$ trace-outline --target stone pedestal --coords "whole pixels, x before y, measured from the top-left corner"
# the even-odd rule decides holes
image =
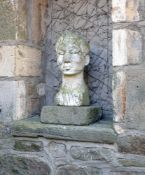
[[[91,106],[72,107],[58,106],[45,106],[42,108],[41,115],[41,122],[44,123],[54,124],[69,125],[87,125],[96,121],[100,119],[101,115],[101,110],[99,107]]]

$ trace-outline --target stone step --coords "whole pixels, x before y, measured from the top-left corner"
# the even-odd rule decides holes
[[[55,139],[68,140],[75,141],[90,142],[108,144],[113,144],[116,140],[116,136],[117,136],[113,128],[113,124],[112,121],[108,121],[102,120],[94,124],[93,124],[86,126],[80,126],[64,125],[48,124],[44,124],[40,122],[40,117],[33,117],[31,118],[25,119],[17,121],[14,122],[12,126],[12,132],[13,136],[18,137],[42,137],[51,139]]]

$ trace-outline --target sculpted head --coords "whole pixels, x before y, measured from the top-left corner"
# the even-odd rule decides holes
[[[87,42],[81,37],[75,34],[70,32],[67,32],[61,36],[57,41],[56,45],[57,61],[58,66],[59,64],[60,69],[64,75],[73,75],[81,73],[84,69],[85,66],[88,65],[89,61],[89,46]]]

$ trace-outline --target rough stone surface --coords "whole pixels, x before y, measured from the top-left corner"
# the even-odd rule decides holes
[[[22,151],[33,152],[37,152],[42,151],[43,148],[41,147],[43,146],[42,142],[38,141],[33,141],[33,142],[29,140],[15,140],[15,142],[14,149],[18,151]]]
[[[76,146],[72,146],[70,150],[71,155],[73,159],[77,160],[86,161],[93,161],[98,160],[102,161],[113,162],[113,156],[115,151],[114,150],[110,148],[94,147],[88,147]]]
[[[58,1],[53,0],[48,3],[48,14],[47,37],[45,45],[44,59],[48,59],[44,62],[45,70],[45,80],[47,85],[46,92],[46,105],[50,105],[55,104],[53,100],[55,95],[59,88],[61,81],[61,76],[57,66],[56,61],[55,44],[57,39],[64,31],[69,30],[80,34],[89,41],[91,49],[90,54],[91,60],[89,65],[86,69],[86,79],[88,79],[89,90],[91,99],[91,104],[95,104],[98,103],[103,109],[103,113],[104,115],[112,112],[111,80],[112,53],[111,40],[111,35],[112,31],[111,26],[111,20],[110,16],[111,10],[111,1],[103,0],[97,0],[89,1],[85,0],[69,1],[62,0]]]
[[[88,175],[87,171],[83,168],[85,167],[80,168],[82,167],[78,167],[75,165],[66,165],[68,166],[59,167],[56,171],[56,175],[77,175],[75,174],[80,175]]]
[[[0,26],[2,26],[0,29],[0,40],[26,40],[28,36],[27,33],[27,15],[26,17],[27,11],[27,1],[19,0],[20,1],[15,0],[13,1],[7,0],[4,0],[0,1]]]
[[[0,49],[0,68],[1,66],[0,72],[0,76],[7,76],[9,77],[14,76],[15,66],[15,49],[14,51],[15,46],[1,46]]]
[[[44,35],[46,32],[46,14],[47,10],[48,2],[47,0],[36,0],[38,1],[33,0],[32,2],[28,1],[18,0],[12,0],[14,1],[8,0],[4,0],[0,2],[0,25],[3,26],[0,30],[0,40],[9,40],[26,41],[29,39],[32,43],[39,44],[42,39],[43,37],[44,39]]]
[[[91,123],[95,122],[100,119],[101,115],[101,109],[97,107],[93,106],[84,107],[86,106],[77,107],[53,106],[45,106],[42,108],[41,115],[41,122],[45,123],[56,124],[76,125],[87,125]]]
[[[127,129],[128,128],[134,128],[138,130],[145,130],[145,126],[144,124],[145,120],[144,116],[145,112],[144,106],[145,102],[145,71],[144,66],[137,66],[136,68],[134,67],[127,69],[126,74],[127,78],[126,95],[126,113],[125,120]]]
[[[120,134],[118,137],[117,142],[119,151],[122,152],[126,153],[139,154],[145,155],[145,135],[142,133],[127,133],[125,134]]]
[[[9,175],[7,174],[16,175],[35,175],[50,175],[50,169],[49,165],[45,162],[41,160],[37,157],[25,157],[19,156],[8,154],[3,154],[5,155],[0,155],[0,167],[1,167],[0,171],[0,175]]]
[[[145,165],[144,167],[145,163],[145,156],[142,156],[130,154],[121,154],[120,156],[119,154],[118,161],[125,167],[143,167],[144,169]]]
[[[141,172],[131,171],[131,169],[129,173],[129,171],[124,171],[126,170],[123,171],[113,172],[112,171],[110,175],[144,175],[145,172]]]
[[[48,148],[49,152],[56,158],[65,157],[67,153],[67,149],[65,144],[61,143],[58,143],[54,141],[53,141],[49,143]]]
[[[113,66],[119,66],[133,64],[139,64],[142,60],[142,39],[141,34],[137,31],[135,31],[127,29],[122,29],[118,30],[113,30]]]
[[[45,32],[46,34],[46,16],[47,12],[48,0],[36,0],[38,1],[32,0],[31,9],[28,10],[31,10],[31,38],[33,43],[40,44],[41,41],[44,37]]]
[[[26,105],[26,89],[24,81],[0,81],[0,106],[1,110],[0,111],[0,121],[8,121],[6,122],[13,120],[21,119],[25,117]]]
[[[39,82],[40,81],[36,78],[37,79],[30,79],[18,81],[10,81],[6,80],[0,81],[0,121],[5,122],[16,120],[28,117],[28,116],[40,113],[40,100],[37,94],[36,90],[36,86]]]
[[[41,51],[37,49],[30,47],[26,46],[22,46],[21,45],[17,46],[15,51],[16,57],[16,65],[15,65],[16,76],[40,76],[41,74]]]
[[[36,88],[40,81],[40,78],[39,80],[36,76],[36,78],[28,79],[30,80],[26,79],[28,80],[24,83],[26,83],[27,97],[26,95],[27,99],[27,105],[26,103],[28,115],[40,114],[40,98],[37,93],[37,88]]]
[[[124,118],[126,110],[126,74],[122,71],[117,71],[115,72],[114,70],[113,79],[112,85],[113,91],[113,95],[114,111],[114,121],[119,122],[121,122]]]
[[[21,121],[14,122],[13,129],[13,135],[18,136],[22,136],[35,137],[42,136],[48,138],[54,138],[66,140],[70,140],[85,141],[101,143],[106,143],[111,144],[115,142],[116,136],[116,135],[113,129],[112,128],[112,123],[108,122],[110,121],[95,123],[97,124],[86,126],[71,126],[44,124],[40,123],[40,119],[35,117],[34,117],[30,119],[21,120]]]
[[[0,49],[0,66],[2,67],[0,71],[0,76],[6,76],[10,77],[19,76],[40,76],[41,74],[41,51],[38,49],[37,49],[27,46],[17,45],[19,46],[1,46]]]
[[[125,0],[119,1],[121,0],[113,0],[112,3],[112,19],[115,23],[116,22],[131,21],[129,22],[143,20],[145,17],[144,12],[145,6],[145,4],[144,0]]]
[[[113,85],[113,93],[114,109],[115,113],[114,114],[114,120],[118,122],[125,122],[125,125],[127,128],[141,130],[145,130],[144,121],[145,123],[144,115],[145,111],[144,108],[145,100],[144,94],[145,94],[144,90],[145,84],[144,78],[145,79],[144,75],[145,73],[144,69],[144,65],[140,66],[127,67],[123,70],[114,72]]]
[[[11,134],[11,128],[10,124],[4,124],[4,122],[0,122],[0,140],[6,138],[10,138]]]

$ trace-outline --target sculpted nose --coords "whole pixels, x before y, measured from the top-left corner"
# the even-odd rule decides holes
[[[70,63],[70,55],[69,54],[65,54],[64,57],[64,62],[66,63]]]

